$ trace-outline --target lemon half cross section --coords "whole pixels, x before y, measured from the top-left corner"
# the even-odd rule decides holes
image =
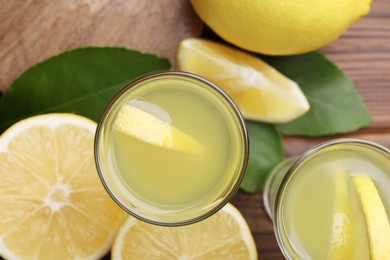
[[[12,126],[0,136],[0,255],[8,259],[99,259],[109,251],[116,231],[127,215],[114,203],[104,189],[99,179],[95,166],[93,156],[93,140],[96,127],[96,123],[83,117],[71,114],[47,114],[29,118],[21,121]]]
[[[208,40],[193,38],[182,40],[177,55],[178,65],[181,70],[191,72],[199,75],[213,82],[225,91],[233,100],[237,105],[246,119],[274,123],[283,123],[288,122],[300,116],[309,110],[309,104],[306,98],[297,84],[260,59],[242,51],[214,42]]]
[[[200,153],[203,148],[196,140],[184,132],[152,114],[128,103],[125,103],[121,108],[116,117],[113,128],[118,131],[143,141],[162,148],[183,152],[192,153]]]
[[[388,217],[380,196],[372,179],[366,175],[357,175],[352,177],[353,181],[361,208],[362,209],[366,225],[369,247],[371,258],[375,260],[380,259],[390,259],[390,232],[389,217]]]
[[[122,225],[115,239],[112,251],[112,260],[127,259],[223,259],[233,259],[248,260],[257,259],[257,252],[255,244],[247,223],[241,214],[233,205],[228,203],[218,212],[212,216],[200,222],[186,226],[176,227],[167,227],[152,225],[135,219],[131,217]]]

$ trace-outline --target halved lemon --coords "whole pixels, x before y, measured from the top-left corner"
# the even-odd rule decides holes
[[[193,138],[181,130],[176,128],[167,122],[153,114],[129,103],[125,103],[121,108],[116,117],[113,128],[117,131],[154,145],[167,149],[191,153],[200,153],[202,150],[202,146]]]
[[[216,259],[257,259],[257,250],[251,233],[245,220],[239,211],[232,204],[228,204],[214,215],[200,222],[190,225],[178,227],[165,227],[148,224],[131,217],[122,225],[116,237],[112,251],[112,259]]]
[[[365,221],[369,245],[369,248],[371,259],[390,259],[390,230],[389,217],[385,209],[379,193],[372,179],[367,175],[361,174],[363,175],[357,175],[352,177],[358,199]]]
[[[116,231],[127,215],[113,202],[104,189],[100,181],[94,164],[93,143],[96,123],[86,118],[71,114],[47,114],[29,118],[16,123],[0,136],[0,255],[8,259],[98,259],[109,251]]]
[[[233,100],[237,105],[246,119],[274,123],[283,123],[288,122],[300,116],[309,110],[309,104],[305,96],[297,84],[260,59],[242,51],[218,43],[202,39],[190,38],[182,41],[179,47],[177,55],[178,66],[180,70],[195,73],[213,82],[225,91]]]

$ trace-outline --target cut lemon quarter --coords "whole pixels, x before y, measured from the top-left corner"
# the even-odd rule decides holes
[[[237,209],[232,204],[228,204],[214,215],[200,222],[186,226],[176,227],[165,227],[148,224],[131,217],[122,225],[116,237],[112,251],[112,259],[116,260],[121,259],[238,259],[242,260],[249,259],[257,259],[257,252],[253,238],[245,220]]]
[[[224,45],[207,40],[201,39],[191,38],[181,41],[177,55],[178,65],[181,70],[197,74],[213,82],[225,91],[233,100],[237,105],[246,119],[275,123],[283,123],[288,122],[300,116],[309,110],[309,104],[306,98],[297,84],[260,59],[244,52]]]
[[[7,259],[98,259],[109,251],[116,231],[127,215],[113,202],[104,189],[100,181],[95,167],[93,153],[93,140],[96,127],[96,123],[83,117],[71,114],[48,114],[29,118],[16,123],[0,136],[0,254]]]
[[[116,117],[113,128],[117,131],[162,148],[191,153],[199,153],[202,151],[202,147],[197,141],[187,134],[179,129],[175,128],[168,120],[161,119],[152,113],[144,110],[144,109],[137,107],[130,102],[124,104],[121,108]],[[162,114],[165,118],[168,116],[165,111],[159,108],[160,111],[156,111],[156,106],[154,106],[154,114]]]
[[[389,217],[388,217],[380,196],[372,179],[366,175],[352,176],[354,185],[356,189],[357,196],[365,219],[371,259],[390,259],[390,232]]]

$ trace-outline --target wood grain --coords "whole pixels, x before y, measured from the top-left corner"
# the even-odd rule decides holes
[[[175,58],[177,47],[181,40],[187,37],[200,35],[202,24],[193,11],[188,1],[176,0],[143,1],[133,0],[69,0],[65,1],[57,0],[0,0],[0,91],[4,91],[12,82],[15,78],[32,65],[65,50],[85,46],[122,46],[156,54],[170,59],[171,63],[175,65]]]
[[[65,1],[35,0],[0,0],[0,90],[5,90],[15,78],[30,66],[64,50],[89,45],[103,46],[108,45],[124,46],[168,57],[174,65],[177,46],[184,37],[199,36],[201,31],[201,23],[194,13],[188,1],[178,0],[141,1],[133,0],[71,0]],[[355,137],[373,140],[390,148],[390,0],[376,0],[372,2],[370,14],[359,21],[337,40],[322,50],[328,58],[336,63],[355,84],[357,89],[366,103],[372,116],[372,122],[368,127],[352,133],[318,138],[308,138],[285,136],[283,140],[286,156],[296,155],[321,142],[338,137]],[[261,259],[284,259],[277,245],[273,231],[272,223],[264,211],[261,193],[251,194],[239,192],[231,202],[240,209],[250,226]]]

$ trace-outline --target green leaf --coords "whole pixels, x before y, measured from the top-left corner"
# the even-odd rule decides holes
[[[280,135],[273,125],[246,121],[247,128],[249,137],[250,147],[249,157],[247,169],[243,180],[240,187],[245,191],[251,193],[257,192],[262,190],[268,173],[284,158],[282,141]]]
[[[65,52],[32,67],[26,71],[17,79],[13,83],[3,95],[0,100],[0,133],[17,121],[33,115],[52,112],[70,112],[83,115],[97,121],[110,99],[122,88],[128,83],[138,77],[156,71],[166,70],[170,68],[169,60],[129,49],[114,47],[88,47]]]
[[[356,130],[367,125],[372,121],[367,108],[356,90],[354,85],[339,68],[322,54],[317,52],[314,52],[301,55],[278,57],[260,56],[264,60],[288,77],[298,83],[308,100],[311,106],[309,112],[291,122],[277,125],[277,129],[284,134],[308,136],[318,136],[349,132]]]

